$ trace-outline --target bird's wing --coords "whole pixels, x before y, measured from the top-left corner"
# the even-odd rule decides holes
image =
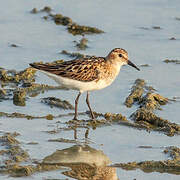
[[[69,78],[75,80],[86,82],[92,81],[98,79],[98,74],[99,76],[101,65],[102,67],[105,62],[105,59],[100,57],[96,58],[95,57],[91,57],[91,58],[80,59],[62,62],[63,63],[53,64],[45,64],[37,63],[29,64],[33,67],[40,70],[48,72],[54,74],[58,76]]]

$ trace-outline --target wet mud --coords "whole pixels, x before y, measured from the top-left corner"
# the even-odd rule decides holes
[[[63,50],[62,49],[61,54],[63,54],[76,59],[81,58],[82,58],[91,57],[87,55],[81,53],[75,52],[74,53],[66,51],[67,50]]]
[[[15,44],[10,44],[10,47],[15,47],[13,48],[21,47],[19,45]]]
[[[77,42],[75,41],[77,49],[80,50],[84,50],[88,47],[87,42],[88,44],[88,39],[83,37],[79,42]]]
[[[180,125],[176,124],[177,123],[172,123],[168,120],[161,118],[163,117],[159,117],[155,114],[155,110],[162,110],[161,106],[166,104],[169,103],[170,99],[164,97],[154,92],[154,88],[147,86],[146,85],[145,81],[141,79],[137,79],[132,87],[132,89],[130,94],[126,99],[124,104],[128,107],[132,107],[133,104],[137,104],[138,108],[135,112],[131,114],[130,118],[134,121],[136,125],[139,125],[146,129],[150,131],[151,130],[164,132],[165,134],[169,136],[173,136],[176,134],[180,134]]]
[[[105,32],[95,27],[86,26],[84,25],[80,25],[72,20],[70,17],[66,16],[63,15],[59,13],[57,14],[52,14],[52,9],[49,7],[45,7],[39,10],[38,10],[35,8],[33,8],[30,12],[33,14],[41,13],[44,12],[48,14],[45,16],[44,17],[45,20],[52,19],[55,23],[56,25],[60,25],[67,26],[67,28],[68,32],[74,35],[78,35],[93,34],[98,34],[103,33]]]
[[[127,107],[131,107],[135,102],[137,102],[141,101],[142,97],[142,96],[144,92],[145,81],[140,79],[137,79],[132,87],[130,95],[126,98],[125,103],[125,104]]]
[[[159,30],[163,29],[159,26],[153,26],[151,27],[139,27],[140,29],[145,30]]]
[[[30,159],[28,152],[22,149],[20,143],[16,138],[19,134],[17,133],[4,133],[4,135],[2,136],[0,136],[0,143],[3,149],[0,152],[1,163],[0,170],[1,173],[9,174],[12,176],[16,177],[23,176],[27,176],[31,175],[33,171],[33,167],[31,165],[29,166],[24,166],[20,165],[20,163],[29,161]]]
[[[145,172],[148,173],[152,172],[167,173],[179,175],[180,173],[180,150],[178,147],[170,146],[171,147],[166,147],[164,151],[162,152],[166,155],[170,157],[168,158],[172,158],[170,159],[162,161],[147,161],[135,162],[123,163],[115,164],[111,167],[118,167],[127,170],[131,170],[140,169]]]
[[[56,107],[64,109],[68,109],[73,110],[74,108],[75,107],[68,102],[69,101],[59,99],[54,97],[46,97],[48,98],[43,98],[41,101],[41,102],[46,104],[52,107]]]
[[[148,64],[143,64],[139,66],[143,67],[150,67],[150,65]]]
[[[171,63],[180,64],[180,60],[167,59],[162,62],[168,63]]]
[[[35,80],[35,74],[36,70],[32,68],[28,68],[22,71],[17,72],[16,70],[5,70],[4,68],[0,68],[0,86],[1,84],[0,93],[0,101],[7,100],[13,100],[13,104],[17,106],[25,106],[26,104],[27,97],[33,97],[38,95],[39,94],[49,90],[66,90],[66,88],[58,86],[51,86],[42,84],[38,84],[34,82]],[[53,62],[54,63],[58,63],[62,62],[62,60],[61,60]]]
[[[171,38],[168,39],[170,40],[176,40],[176,38],[175,37],[171,37]]]
[[[70,177],[81,180],[86,179],[90,179],[94,180],[99,179],[110,180],[117,180],[116,168],[121,168],[125,170],[131,170],[140,169],[147,173],[151,172],[155,172],[175,174],[180,175],[180,150],[178,147],[172,146],[164,148],[163,152],[168,159],[161,161],[154,161],[156,160],[149,161],[133,162],[112,164],[111,160],[100,150],[96,150],[88,145],[74,145],[69,148],[57,150],[55,152],[41,160],[32,160],[27,151],[26,151],[21,148],[21,143],[15,138],[21,134],[16,133],[4,133],[4,135],[0,136],[0,143],[3,148],[0,152],[1,164],[0,168],[0,172],[4,174],[9,174],[10,176],[17,177],[30,176],[34,173],[41,173],[47,171],[60,170],[65,176]],[[59,142],[76,143],[70,140],[59,139],[59,141],[55,140],[49,140],[50,143],[54,141]],[[22,165],[22,162],[26,162],[26,165]],[[144,147],[138,147],[141,148],[146,148]],[[147,148],[152,148],[151,146]]]
[[[22,71],[17,72],[16,70],[7,70],[3,68],[0,68],[0,80],[5,83],[14,83],[18,84],[23,83],[29,83],[34,82],[34,77],[36,70],[32,68],[28,68]]]

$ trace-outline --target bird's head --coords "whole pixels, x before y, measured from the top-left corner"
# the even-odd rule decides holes
[[[108,54],[107,59],[112,61],[116,61],[121,65],[125,65],[127,64],[135,68],[140,71],[140,69],[133,63],[128,59],[128,55],[127,51],[121,48],[116,48],[114,49]]]

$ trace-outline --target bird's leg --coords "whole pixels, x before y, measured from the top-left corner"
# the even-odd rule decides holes
[[[74,139],[77,139],[77,129],[75,127],[74,132]]]
[[[87,90],[86,102],[90,111],[90,112],[92,119],[95,119],[95,117],[90,106],[89,99],[89,92]]]
[[[76,120],[77,120],[77,113],[78,115],[77,111],[78,101],[81,94],[81,93],[80,91],[75,101],[75,114],[73,119]]]

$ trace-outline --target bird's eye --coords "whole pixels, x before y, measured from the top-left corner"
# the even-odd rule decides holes
[[[119,54],[119,57],[123,57],[122,54]]]

